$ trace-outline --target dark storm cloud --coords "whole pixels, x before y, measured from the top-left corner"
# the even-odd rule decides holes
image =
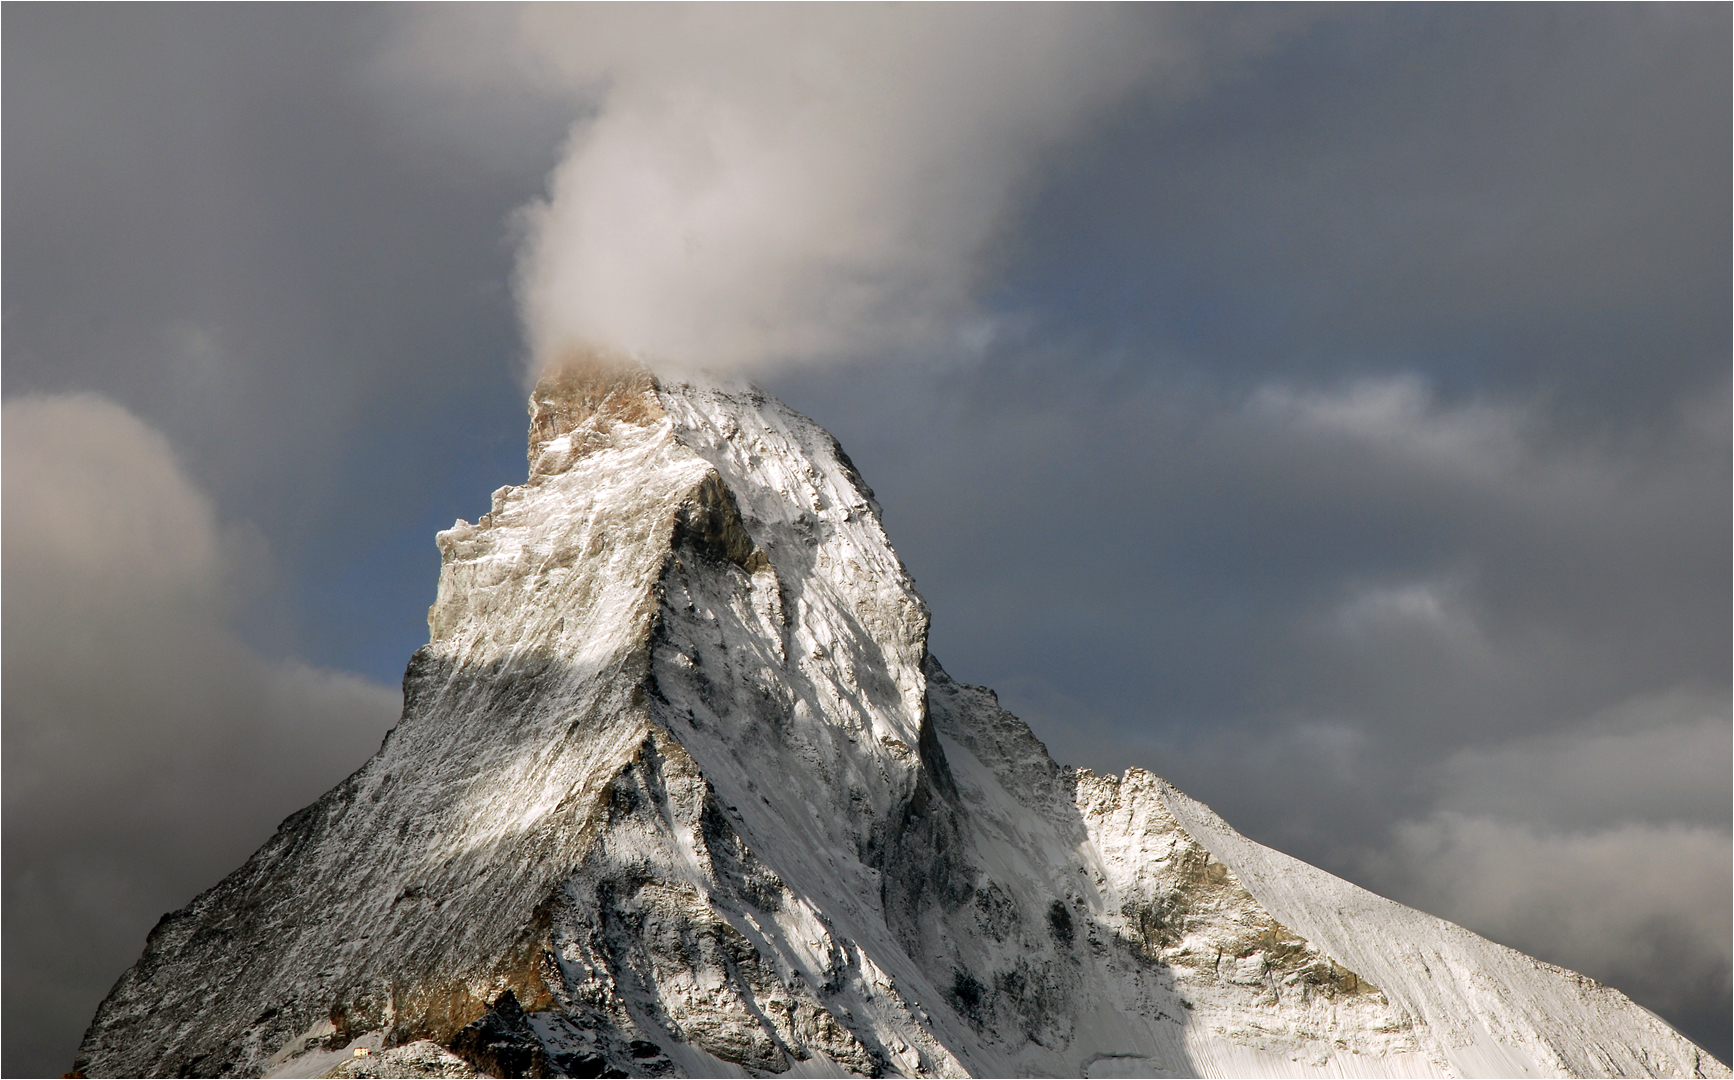
[[[1452,393],[1499,385],[1620,413],[1660,406],[1725,376],[1729,138],[1724,86],[1730,56],[1720,9],[1538,7],[1495,13],[1467,7],[1414,6],[1315,22],[1307,36],[1182,109],[1129,109],[1119,130],[1048,193],[1029,259],[1012,283],[1015,300],[1043,302],[1057,279],[1069,288],[1048,310],[1096,353],[1121,340],[1147,353],[1131,364],[1206,362],[1219,376],[1323,378],[1404,364],[1424,367]]]
[[[1253,836],[1514,945],[1612,981],[1728,1059],[1729,15],[1726,7],[1407,7],[1387,9],[1179,9],[1132,22],[1191,43],[1174,67],[1046,147],[996,225],[943,248],[968,317],[964,347],[874,338],[874,356],[830,340],[833,366],[780,371],[771,387],[835,431],[880,494],[891,535],[934,610],[933,647],[957,678],[994,685],[1066,761],[1117,770],[1138,763],[1174,780]],[[6,1073],[59,1072],[107,984],[136,956],[149,923],[236,864],[277,819],[363,757],[434,589],[433,530],[482,509],[489,489],[521,478],[523,355],[511,293],[515,209],[535,197],[601,98],[523,41],[518,13],[476,9],[26,7],[4,10],[6,436]],[[67,492],[101,491],[146,522],[180,508],[194,543],[82,551],[31,522],[80,523]],[[633,94],[655,94],[655,65],[630,51],[579,61],[633,67]],[[85,599],[60,608],[23,585],[34,575]],[[720,88],[752,101],[751,76],[724,65]],[[154,585],[114,571],[127,564],[181,570]],[[14,423],[19,406],[58,423]]]

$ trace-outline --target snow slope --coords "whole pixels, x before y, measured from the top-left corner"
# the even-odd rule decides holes
[[[953,682],[926,651],[928,612],[886,538],[872,493],[826,431],[747,385],[659,384],[642,371],[575,367],[543,381],[532,397],[529,480],[495,493],[491,513],[438,535],[444,562],[427,645],[410,661],[403,720],[359,772],[288,821],[246,865],[160,924],[91,1023],[76,1066],[88,1075],[1067,1075],[1398,1076],[1729,1075],[1727,1069],[1620,994],[1378,897],[1242,838],[1203,807],[1137,769],[1115,778],[1062,768],[989,691]]]

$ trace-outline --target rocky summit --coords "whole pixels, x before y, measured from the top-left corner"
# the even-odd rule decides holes
[[[489,513],[437,535],[443,561],[428,643],[409,661],[402,718],[371,761],[283,825],[242,867],[160,923],[91,1022],[74,1067],[88,1076],[1725,1076],[1730,1070],[1618,992],[1372,894],[1242,837],[1206,808],[1145,771],[1110,777],[1060,766],[990,691],[953,681],[925,648],[930,614],[887,540],[872,491],[826,431],[748,385],[663,382],[636,368],[585,365],[547,376],[532,395],[528,480],[495,492]]]

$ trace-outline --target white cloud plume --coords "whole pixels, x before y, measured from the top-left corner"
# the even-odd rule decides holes
[[[1222,73],[1293,19],[1263,16],[1203,24],[1180,13],[1101,7],[724,7],[536,6],[498,16],[439,11],[412,24],[390,55],[391,68],[501,96],[526,86],[568,97],[582,113],[544,199],[526,209],[517,289],[533,360],[544,363],[571,348],[607,348],[674,365],[726,368],[921,348],[965,353],[993,336],[974,301],[992,269],[992,254],[1045,166],[1104,109],[1137,87],[1177,90]]]
[[[930,344],[964,328],[987,250],[1040,155],[1145,71],[1143,49],[1129,46],[1118,14],[1040,10],[1006,16],[952,8],[894,10],[849,7],[809,9],[682,8],[679,12],[534,10],[534,31],[567,79],[600,86],[598,113],[577,128],[546,200],[531,209],[519,283],[532,350],[544,360],[575,344],[599,344],[682,365],[738,366]]]

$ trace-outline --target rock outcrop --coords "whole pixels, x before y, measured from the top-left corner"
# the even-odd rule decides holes
[[[580,1076],[869,1075],[1730,1075],[1725,1067],[1617,992],[1381,898],[1242,838],[1209,811],[1145,772],[1110,778],[1061,767],[989,691],[953,682],[926,651],[928,612],[886,538],[872,492],[827,432],[751,387],[659,383],[643,371],[588,367],[546,378],[532,397],[529,480],[495,492],[489,514],[438,534],[443,564],[429,642],[409,662],[402,722],[354,775],[284,824],[244,866],[160,924],[95,1016],[75,1066],[88,1075]]]

